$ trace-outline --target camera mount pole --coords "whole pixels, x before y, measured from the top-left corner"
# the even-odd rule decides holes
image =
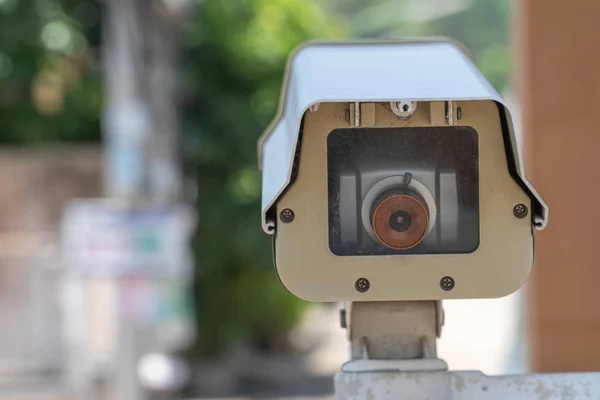
[[[337,400],[390,400],[441,399],[464,400],[522,400],[585,399],[600,396],[600,373],[584,373],[487,377],[480,372],[453,372],[447,370],[447,364],[436,356],[436,340],[440,335],[444,319],[440,301],[409,301],[403,302],[359,302],[349,303],[342,312],[341,325],[347,328],[351,351],[351,359],[342,366],[341,372],[335,376],[335,396]]]

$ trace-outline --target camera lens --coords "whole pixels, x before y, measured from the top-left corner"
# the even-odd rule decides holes
[[[420,244],[427,235],[429,224],[429,214],[425,205],[417,198],[409,194],[395,194],[384,198],[377,204],[372,215],[372,223],[373,229],[378,240],[385,246],[391,249],[398,250],[408,250]]]
[[[412,218],[408,212],[403,210],[401,210],[393,213],[390,217],[390,226],[394,231],[399,232],[403,232],[407,231],[410,227],[412,222]]]

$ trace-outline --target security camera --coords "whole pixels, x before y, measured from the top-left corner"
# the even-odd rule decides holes
[[[449,41],[420,41],[344,43],[310,43],[300,48],[290,57],[278,115],[259,141],[259,165],[263,174],[262,213],[263,230],[274,236],[274,259],[281,282],[294,294],[310,301],[384,301],[498,297],[511,293],[524,283],[533,265],[533,229],[543,229],[547,222],[547,207],[524,177],[509,107],[484,78],[459,45]]]

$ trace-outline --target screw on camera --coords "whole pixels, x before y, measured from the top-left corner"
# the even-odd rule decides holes
[[[449,291],[453,289],[455,285],[455,281],[452,277],[448,276],[444,277],[440,280],[440,285],[441,289],[445,291]]]
[[[364,278],[358,278],[355,284],[356,291],[363,293],[369,290],[370,286],[370,283],[368,279]]]
[[[515,217],[521,219],[525,218],[528,214],[528,207],[523,204],[517,204],[513,209],[513,213]]]
[[[293,221],[295,217],[295,215],[294,211],[288,208],[281,210],[280,217],[281,221],[285,223],[288,223]]]

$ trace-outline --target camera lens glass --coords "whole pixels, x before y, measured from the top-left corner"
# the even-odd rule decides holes
[[[390,217],[390,227],[397,232],[403,232],[407,231],[410,227],[412,222],[412,218],[408,212],[403,210],[401,210],[393,213]]]
[[[385,246],[391,249],[398,250],[408,250],[420,244],[427,235],[429,224],[429,214],[424,204],[414,196],[407,194],[397,194],[385,198],[380,202],[376,206],[372,216],[372,223],[373,229],[378,240]]]
[[[465,126],[433,126],[409,127],[338,128],[331,131],[327,138],[327,163],[329,248],[336,256],[363,256],[429,254],[465,254],[474,252],[479,247],[479,173],[478,134],[473,128]]]

